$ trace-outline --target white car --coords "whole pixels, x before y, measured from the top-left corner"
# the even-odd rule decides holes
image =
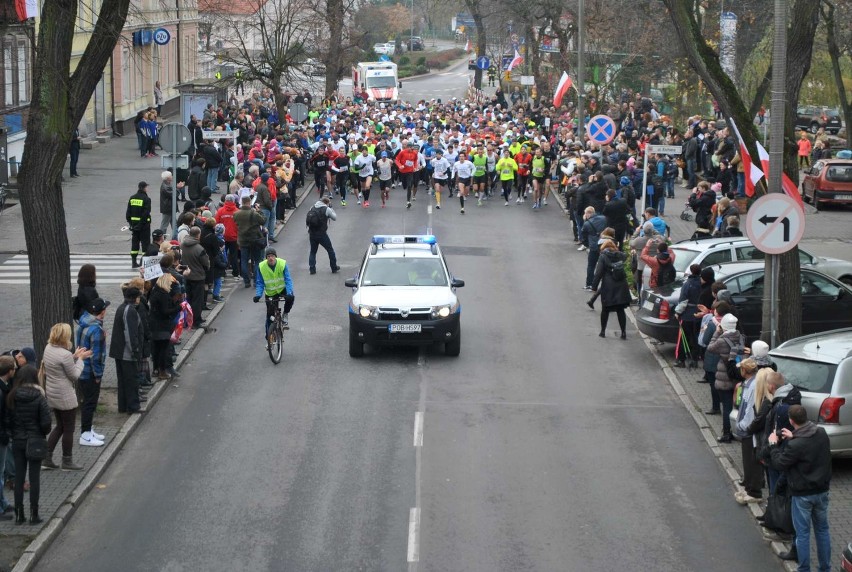
[[[393,56],[395,53],[395,44],[391,42],[386,43],[376,43],[373,47],[373,51],[378,55],[384,55]]]
[[[361,357],[364,353],[364,345],[426,345],[444,343],[446,356],[459,356],[461,342],[460,319],[461,306],[456,294],[456,289],[464,286],[464,281],[452,276],[434,235],[378,235],[373,237],[356,276],[344,282],[353,292],[349,305],[349,352],[351,357]]]

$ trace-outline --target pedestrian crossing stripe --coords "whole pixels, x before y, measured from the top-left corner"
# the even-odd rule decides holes
[[[131,268],[132,260],[129,254],[94,254],[90,255],[76,254],[69,257],[72,284],[76,282],[78,272],[83,264],[90,263],[96,265],[96,278],[97,284],[121,284],[135,277],[140,277],[139,270]],[[24,254],[15,255],[0,264],[0,284],[13,285],[26,285],[30,283],[29,256]]]

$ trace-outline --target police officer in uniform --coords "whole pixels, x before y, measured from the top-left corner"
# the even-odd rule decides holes
[[[132,267],[137,269],[140,265],[137,260],[140,253],[144,253],[148,248],[150,240],[151,232],[150,226],[151,222],[151,200],[147,193],[148,187],[147,183],[143,181],[138,183],[138,189],[136,193],[131,196],[128,202],[126,213],[126,219],[128,223],[132,234],[131,247]]]
[[[488,69],[487,71],[489,86],[492,87],[495,85],[495,81],[497,72],[496,67],[492,64]]]

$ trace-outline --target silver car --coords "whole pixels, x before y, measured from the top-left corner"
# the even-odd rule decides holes
[[[832,456],[852,457],[852,327],[799,337],[788,341],[770,352],[770,356],[786,379],[800,390],[802,395],[802,404],[807,410],[808,418],[824,428],[830,439]],[[732,422],[736,422],[738,412],[735,408],[731,415]]]

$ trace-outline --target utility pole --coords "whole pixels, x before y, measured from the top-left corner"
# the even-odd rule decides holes
[[[771,101],[771,113],[772,121],[770,129],[772,144],[770,148],[770,166],[767,180],[769,192],[782,192],[782,182],[784,162],[784,135],[786,104],[787,11],[788,0],[774,0],[774,36],[772,56]],[[766,254],[765,281],[769,283],[764,288],[763,308],[769,308],[770,347],[775,347],[778,324],[778,301],[779,259],[778,255]]]
[[[577,60],[578,64],[577,75],[578,108],[577,110],[578,118],[577,139],[582,143],[584,139],[585,96],[584,81],[584,10],[585,0],[579,0],[578,7],[577,42],[578,55]]]

